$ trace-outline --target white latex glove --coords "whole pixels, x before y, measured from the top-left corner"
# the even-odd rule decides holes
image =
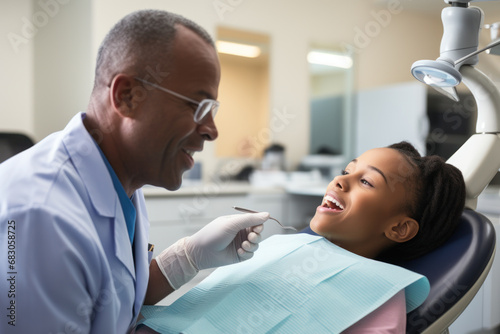
[[[192,236],[181,239],[157,256],[156,261],[160,269],[171,285],[176,290],[195,276],[199,270],[217,267],[235,263],[251,258],[256,250],[261,239],[260,233],[263,229],[263,224],[269,217],[269,213],[262,212],[253,214],[239,214],[219,217],[204,227]]]

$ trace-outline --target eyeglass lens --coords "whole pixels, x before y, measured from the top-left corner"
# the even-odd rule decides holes
[[[200,104],[195,114],[195,121],[198,122],[202,121],[208,113],[212,112],[212,118],[215,118],[216,112],[217,114],[218,107],[217,103],[215,101],[205,100],[200,103]]]

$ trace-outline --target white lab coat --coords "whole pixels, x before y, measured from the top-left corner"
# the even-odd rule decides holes
[[[121,206],[108,171],[93,140],[83,125],[82,118],[85,114],[77,114],[63,131],[52,134],[36,145],[0,165],[0,333],[126,333],[134,324],[143,302],[149,277],[149,264],[152,254],[147,252],[149,227],[142,190],[136,191],[133,202],[137,210],[134,256]]]

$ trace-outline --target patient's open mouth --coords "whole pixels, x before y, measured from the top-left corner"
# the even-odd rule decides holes
[[[331,196],[330,195],[326,195],[323,200],[322,207],[337,211],[341,211],[344,210],[344,206],[337,200]]]

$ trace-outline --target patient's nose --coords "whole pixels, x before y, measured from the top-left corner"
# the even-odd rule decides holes
[[[347,175],[340,175],[336,177],[335,182],[335,187],[338,188],[343,191],[347,191],[348,189],[348,182],[346,178]]]

